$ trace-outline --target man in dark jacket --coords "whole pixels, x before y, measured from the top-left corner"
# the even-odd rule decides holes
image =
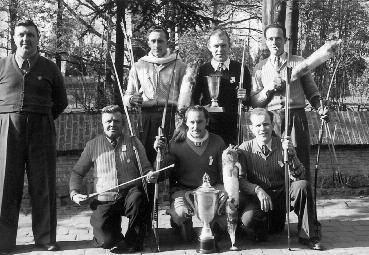
[[[36,247],[47,250],[57,250],[56,239],[56,228],[57,224],[56,209],[56,192],[55,188],[56,156],[55,129],[53,121],[60,115],[67,106],[67,98],[62,75],[57,66],[49,60],[39,55],[38,51],[39,33],[36,25],[32,21],[28,20],[16,25],[14,32],[14,41],[17,47],[16,53],[0,60],[0,252],[8,252],[15,249],[20,205],[22,197],[24,178],[24,174],[26,170],[32,207],[32,226]]]

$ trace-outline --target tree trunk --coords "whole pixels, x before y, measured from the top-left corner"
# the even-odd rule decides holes
[[[124,37],[122,27],[122,21],[124,20],[125,14],[125,5],[123,0],[116,0],[116,6],[117,4],[116,13],[116,40],[115,61],[115,65],[117,72],[118,78],[120,82],[121,86],[123,86],[123,74],[124,52]],[[114,88],[114,103],[120,105],[122,105],[122,99],[120,94],[118,82]],[[122,87],[122,89],[126,89],[124,88]]]
[[[17,22],[18,16],[18,4],[19,6],[18,0],[10,0],[9,3],[9,22],[10,34],[11,50],[13,54],[16,50],[16,46],[14,42],[13,35],[14,37],[14,29]]]
[[[55,58],[56,64],[60,70],[61,68],[61,54],[60,54],[62,47],[62,40],[61,40],[63,32],[62,33],[63,23],[62,25],[63,14],[64,4],[63,6],[62,0],[58,0],[57,2],[58,6],[57,12],[56,31],[56,44],[57,46]]]
[[[286,5],[286,20],[285,24],[286,30],[286,35],[288,40],[289,46],[291,50],[290,53],[295,54],[297,53],[297,49],[298,29],[298,23],[299,15],[298,4],[299,6],[298,0],[287,0]]]

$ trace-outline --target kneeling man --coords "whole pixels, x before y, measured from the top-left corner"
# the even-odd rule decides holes
[[[115,105],[107,106],[102,109],[102,122],[104,133],[89,141],[72,171],[70,179],[70,195],[72,200],[78,204],[86,203],[88,199],[87,195],[81,194],[83,178],[93,165],[94,188],[94,192],[100,192],[136,178],[140,176],[137,161],[135,157],[134,149],[137,149],[144,174],[148,173],[152,168],[147,158],[145,150],[140,141],[136,137],[132,138],[127,134],[124,133],[124,125],[123,116],[120,110],[119,106]],[[116,247],[117,250],[133,252],[142,250],[145,231],[145,224],[148,220],[149,214],[148,200],[143,188],[142,182],[138,181],[127,186],[107,192],[103,192],[91,201],[90,206],[93,211],[90,222],[93,228],[94,242],[96,246],[108,249]],[[121,233],[121,216],[126,216],[129,220],[128,229],[125,236]]]
[[[173,227],[178,228],[184,241],[190,241],[192,238],[192,218],[190,212],[189,206],[186,201],[185,194],[187,191],[191,191],[202,185],[203,181],[203,176],[206,172],[210,178],[210,183],[215,189],[223,190],[222,171],[222,153],[225,148],[225,143],[221,137],[206,130],[206,126],[209,120],[209,115],[206,109],[202,106],[190,106],[185,113],[186,123],[188,127],[186,140],[179,142],[170,141],[169,149],[164,158],[165,164],[175,163],[175,168],[169,171],[170,193],[171,206],[167,213],[171,215],[171,223]],[[153,147],[157,150],[160,149],[165,152],[166,144],[162,137],[157,137]],[[225,230],[225,218],[217,217],[214,221],[220,229]],[[214,234],[218,234],[215,229]]]
[[[296,153],[291,141],[285,139],[281,141],[280,137],[272,136],[273,126],[273,115],[265,109],[257,108],[252,111],[250,116],[251,126],[251,130],[255,138],[240,145],[240,161],[243,172],[241,173],[240,184],[241,199],[240,204],[242,228],[254,230],[256,240],[266,240],[268,232],[273,233],[280,232],[284,229],[286,209],[285,206],[284,159],[283,154],[284,148],[288,150],[290,165],[290,177],[292,181],[290,188],[290,206],[289,210],[293,210],[298,216],[298,223],[299,241],[304,244],[315,250],[321,250],[320,239],[320,225],[317,220],[310,185],[305,179],[305,169],[297,157]]]

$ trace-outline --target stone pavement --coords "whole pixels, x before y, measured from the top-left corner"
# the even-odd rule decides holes
[[[271,236],[268,242],[260,243],[254,243],[244,237],[238,237],[237,244],[241,251],[234,252],[228,251],[230,246],[230,242],[228,238],[219,243],[220,253],[230,255],[243,255],[250,254],[254,255],[269,254],[273,255],[284,254],[298,255],[307,254],[330,254],[334,255],[347,254],[351,254],[360,255],[369,254],[369,197],[348,197],[350,198],[318,199],[318,217],[322,224],[322,233],[323,237],[322,242],[326,249],[323,251],[312,251],[301,245],[297,242],[296,219],[295,215],[291,212],[291,243],[292,251],[288,251],[287,244],[286,231],[282,234]],[[35,251],[31,227],[31,218],[29,213],[21,213],[20,218],[17,242],[17,250],[15,254],[52,254],[59,255],[71,254],[81,255],[112,254],[108,251],[100,248],[93,248],[91,244],[92,232],[89,222],[90,210],[86,207],[79,207],[72,205],[63,206],[58,209],[58,224],[57,239],[62,251],[54,252]],[[164,210],[160,210],[159,223],[160,228],[159,232],[161,239],[161,252],[157,254],[172,254],[176,255],[185,254],[196,254],[197,243],[184,245],[180,243],[177,235],[175,235],[170,227],[169,219]],[[153,241],[147,238],[143,254],[155,254],[153,247]],[[200,226],[198,220],[194,218],[195,226]],[[127,222],[123,221],[123,228]]]

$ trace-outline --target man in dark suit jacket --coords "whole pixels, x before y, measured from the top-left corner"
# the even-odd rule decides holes
[[[238,99],[242,99],[245,105],[250,92],[251,84],[251,77],[248,68],[244,66],[244,75],[243,80],[244,88],[239,88],[240,75],[241,69],[241,63],[229,59],[230,47],[230,38],[226,31],[216,29],[210,35],[208,43],[208,48],[212,55],[213,56],[211,61],[199,67],[195,85],[192,96],[193,103],[196,105],[207,105],[211,103],[211,99],[206,76],[213,74],[216,72],[222,74],[220,84],[218,100],[219,106],[224,107],[224,112],[212,112],[210,115],[209,131],[219,135],[223,138],[226,144],[237,144],[237,121]]]

